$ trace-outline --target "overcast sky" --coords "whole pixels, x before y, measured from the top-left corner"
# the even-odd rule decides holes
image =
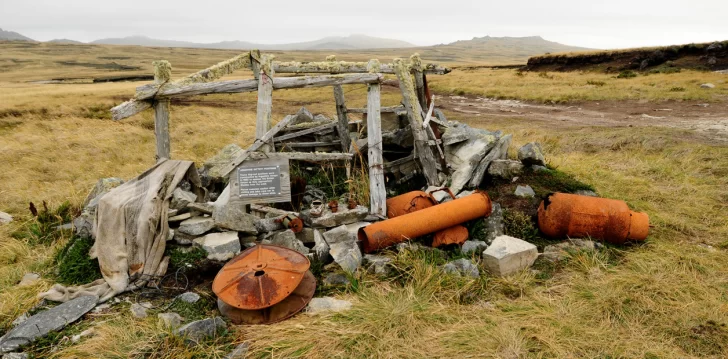
[[[238,40],[260,43],[286,43],[313,40],[326,36],[345,36],[351,34],[361,34],[405,40],[417,45],[429,45],[484,36],[541,36],[549,40],[571,45],[595,48],[617,48],[728,40],[728,0],[609,0],[560,0],[476,1],[456,0],[438,1],[424,0],[412,1],[386,0],[342,1],[336,2],[319,0],[229,1],[207,0],[125,0],[115,1],[93,0],[0,0],[0,28],[17,32],[40,41],[65,38],[87,42],[101,38],[140,35],[163,39],[202,42]]]

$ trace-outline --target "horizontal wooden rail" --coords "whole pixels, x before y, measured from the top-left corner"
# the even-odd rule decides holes
[[[369,72],[367,68],[368,62],[327,61],[322,62],[274,62],[273,65],[276,73],[365,73]],[[435,64],[423,64],[423,72],[430,74],[445,74],[450,73],[451,69]],[[394,67],[392,64],[381,64],[376,72],[387,74],[395,74]]]
[[[380,110],[381,113],[398,113],[402,112],[406,113],[406,109],[404,108],[405,107],[400,105],[398,106],[381,107]],[[369,112],[367,108],[349,108],[345,111],[348,113],[365,113]]]

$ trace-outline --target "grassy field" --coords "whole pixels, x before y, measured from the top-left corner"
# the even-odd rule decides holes
[[[155,314],[142,320],[130,317],[127,303],[118,304],[108,313],[90,316],[61,334],[55,342],[42,342],[32,352],[51,358],[221,358],[235,344],[249,340],[253,357],[358,358],[488,357],[497,358],[720,358],[728,357],[728,216],[728,147],[690,141],[683,130],[651,127],[581,127],[559,128],[507,117],[479,117],[447,112],[448,117],[478,127],[514,134],[513,148],[530,141],[542,142],[550,164],[595,187],[602,196],[626,200],[633,209],[649,213],[654,228],[645,244],[605,249],[594,253],[576,252],[560,266],[536,265],[537,270],[504,279],[485,275],[478,280],[442,276],[437,267],[441,260],[416,251],[394,254],[399,275],[386,280],[362,273],[350,288],[333,293],[355,303],[350,312],[320,316],[301,315],[279,324],[259,327],[233,327],[220,339],[189,348],[157,327]],[[132,178],[154,163],[153,117],[149,111],[117,123],[110,120],[107,109],[131,96],[138,83],[51,85],[29,84],[25,80],[105,75],[114,71],[58,64],[53,61],[89,62],[82,56],[129,57],[123,64],[148,67],[150,61],[168,52],[177,77],[233,55],[225,51],[152,49],[131,53],[122,48],[82,46],[64,53],[30,54],[16,48],[35,63],[13,64],[3,47],[0,77],[0,178],[0,209],[17,217],[13,224],[0,227],[0,330],[5,331],[16,317],[36,304],[35,294],[53,285],[52,257],[67,237],[46,245],[15,237],[13,233],[33,223],[27,203],[46,201],[52,209],[66,201],[77,207],[96,180],[103,177]],[[697,100],[726,103],[725,77],[696,71],[621,79],[588,73],[545,74],[482,69],[429,78],[432,88],[439,92],[551,102],[602,100]],[[171,107],[172,157],[202,162],[228,143],[250,144],[253,139],[256,95],[214,95]],[[335,114],[331,89],[282,90],[274,93],[274,119],[279,119],[305,105],[315,113]],[[344,89],[351,106],[362,107],[366,98],[366,87],[352,86]],[[74,344],[61,338],[93,326],[97,335]],[[15,286],[23,275],[31,271],[43,274],[43,281],[28,287]],[[385,87],[383,105],[395,105],[401,100],[396,89]],[[694,88],[705,81],[718,85],[709,93]],[[603,81],[605,85],[588,85],[587,81]],[[686,91],[669,91],[673,87],[684,87]],[[204,294],[210,288],[196,288]]]

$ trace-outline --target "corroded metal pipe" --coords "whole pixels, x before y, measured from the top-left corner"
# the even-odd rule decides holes
[[[647,237],[649,230],[649,216],[645,213],[631,211],[625,202],[617,200],[561,193],[555,193],[546,198],[540,205],[538,211],[538,219],[539,229],[548,236],[554,238],[580,238],[589,237],[606,241],[617,244],[621,244],[628,240],[641,241]]]
[[[481,217],[486,217],[490,215],[492,210],[492,203],[485,192],[477,192],[468,196],[410,213],[402,215],[380,222],[371,224],[358,230],[358,238],[363,244],[364,251],[368,253],[411,239],[415,238],[447,228]]]
[[[387,217],[392,218],[417,211],[434,206],[437,203],[432,196],[422,191],[412,191],[386,200],[387,212]]]

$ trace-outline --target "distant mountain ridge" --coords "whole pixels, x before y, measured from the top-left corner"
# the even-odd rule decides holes
[[[13,41],[36,41],[32,39],[22,35],[16,32],[2,30],[0,27],[0,40]]]

